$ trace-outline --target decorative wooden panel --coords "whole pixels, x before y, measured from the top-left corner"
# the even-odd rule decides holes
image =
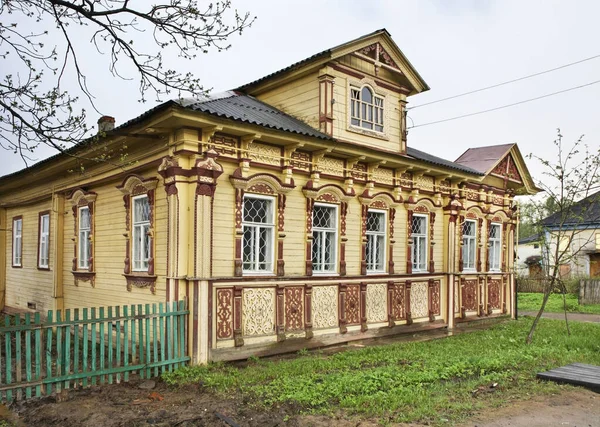
[[[394,173],[392,169],[380,167],[374,170],[373,174],[373,178],[376,182],[385,184],[389,185],[393,185],[394,175]]]
[[[491,309],[501,309],[501,279],[490,279],[488,282],[488,304]]]
[[[363,181],[366,180],[367,176],[367,165],[363,163],[356,163],[353,167],[351,173],[352,178]]]
[[[434,178],[431,176],[425,175],[421,175],[416,177],[416,187],[420,189],[420,190],[433,191],[434,187]]]
[[[337,286],[313,286],[312,309],[312,322],[314,328],[326,328],[338,326],[338,297]]]
[[[336,176],[340,176],[340,177],[344,175],[344,168],[345,164],[344,160],[324,156],[321,160],[318,165],[319,171],[324,174]]]
[[[277,166],[281,166],[281,148],[269,145],[257,143],[252,143],[249,147],[248,151],[250,159],[255,162],[270,165]]]
[[[389,310],[391,317],[391,321],[404,319],[406,317],[405,294],[405,288],[404,284],[400,283],[395,283],[391,282],[388,286]]]
[[[233,289],[218,289],[216,293],[216,299],[217,335],[217,339],[229,339],[233,337]]]
[[[210,144],[211,148],[213,149],[222,156],[236,158],[238,157],[238,151],[237,151],[239,144],[238,138],[236,137],[220,134],[215,134],[212,139],[212,144]]]
[[[275,290],[271,288],[257,288],[253,289],[244,289],[242,294],[243,298],[243,334],[246,336],[274,334],[275,330]]]
[[[360,285],[347,285],[346,289],[345,304],[345,314],[346,324],[351,325],[360,323]]]
[[[303,316],[304,312],[303,297],[303,287],[285,287],[285,327],[286,331],[300,330],[304,328]]]
[[[435,320],[435,316],[440,314],[440,281],[429,280],[429,315],[431,321]]]
[[[428,291],[428,283],[412,283],[411,288],[411,295],[410,300],[411,312],[412,318],[421,318],[429,316],[429,307],[428,300],[429,302]]]
[[[309,171],[312,160],[311,159],[311,154],[306,152],[294,151],[291,155],[290,165],[295,169],[305,171]]]
[[[478,287],[477,279],[473,279],[471,280],[463,280],[461,292],[462,307],[466,310],[474,311],[478,310],[477,295],[477,285]]]
[[[382,322],[386,321],[388,316],[387,309],[387,285],[383,283],[381,284],[367,284],[366,303],[366,314],[367,322],[371,323],[378,322]]]

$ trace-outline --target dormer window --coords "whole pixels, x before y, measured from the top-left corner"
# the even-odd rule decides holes
[[[351,88],[351,125],[378,132],[383,133],[384,129],[384,99],[376,94],[366,85],[361,88]]]

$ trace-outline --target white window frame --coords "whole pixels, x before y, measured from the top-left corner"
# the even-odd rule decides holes
[[[145,221],[137,220],[135,205],[136,200],[146,199],[149,204],[151,202],[146,194],[145,194],[132,197],[131,206],[132,230],[132,261],[133,266],[132,271],[137,272],[147,272],[149,267],[149,256],[145,258],[144,254],[150,254],[150,248],[145,245],[150,242],[145,238],[151,225],[149,220]],[[139,253],[139,259],[137,257]]]
[[[385,110],[386,108],[385,97],[380,95],[368,84],[364,84],[360,86],[351,85],[349,96],[350,100],[349,107],[349,115],[350,117],[349,124],[351,128],[369,132],[374,132],[383,136],[386,130],[385,119],[386,115]],[[370,103],[363,101],[362,91],[366,88],[371,92],[373,101],[374,102]],[[354,91],[358,92],[359,98],[353,98]],[[375,126],[381,126],[381,130],[377,130]],[[368,113],[370,109],[371,115],[370,120]],[[363,117],[363,110],[367,117]],[[356,120],[359,123],[352,123]],[[371,127],[366,126],[364,124],[373,126]]]
[[[423,233],[416,233],[412,232],[413,227],[411,223],[412,258],[412,272],[427,272],[428,258],[428,227],[429,215],[425,214],[413,214],[412,221],[413,221],[417,218],[421,218],[424,220],[425,224]],[[423,246],[425,255],[424,260],[416,259],[415,255],[420,253],[421,246]]]
[[[339,225],[338,216],[338,206],[336,205],[323,203],[315,203],[313,208],[312,233],[311,257],[313,274],[318,275],[326,275],[337,274],[338,270],[338,237],[339,233],[338,229]],[[314,222],[314,207],[323,207],[332,209],[334,227],[315,227]],[[330,269],[325,269],[325,256],[326,252],[324,243],[322,244],[327,234],[333,235],[332,240],[334,243],[331,247],[331,262],[327,264],[333,267]],[[317,241],[320,240],[322,249],[320,257],[322,261],[319,263],[314,261],[312,256],[313,248]]]
[[[369,215],[370,213],[384,216],[382,222],[383,226],[383,230],[373,231],[366,230],[367,243],[365,255],[367,268],[367,274],[380,273],[384,273],[388,270],[386,269],[387,261],[387,211],[375,209],[369,209],[366,214]],[[381,265],[379,266],[376,265],[376,255],[379,251],[380,255]],[[369,253],[369,248],[374,248],[376,249]],[[368,223],[368,217],[367,219],[367,225]]]
[[[50,213],[45,213],[40,215],[39,216],[39,243],[38,268],[42,268],[45,269],[49,268],[49,243],[50,221]]]
[[[274,274],[275,235],[275,198],[270,196],[266,196],[254,194],[245,194],[242,204],[242,263],[243,275],[270,275]],[[267,217],[268,223],[249,222],[245,221],[245,201],[248,199],[254,199],[265,200],[269,202],[269,211]],[[246,241],[245,236],[245,232],[247,228],[251,228],[255,230],[253,233],[254,259],[250,261],[251,268],[246,268],[245,264],[249,264],[244,259]],[[266,261],[264,261],[264,268],[260,268],[259,256],[260,246],[260,236],[261,230],[267,230],[270,235],[266,242],[267,246],[266,251]]]
[[[502,224],[498,223],[491,223],[488,233],[489,238],[488,243],[488,253],[489,271],[501,271],[501,261],[502,239]],[[497,226],[498,230],[497,237],[493,238],[491,236],[491,229]]]
[[[462,249],[463,267],[463,271],[476,271],[477,247],[477,221],[470,219],[466,219],[463,225],[462,234],[462,241],[463,245]],[[468,222],[472,224],[473,235],[466,235],[464,232],[464,225]],[[468,253],[470,253],[469,249],[472,248],[472,259],[469,259]]]
[[[22,267],[22,255],[23,251],[22,242],[22,235],[23,217],[19,218],[13,219],[13,235],[12,256],[13,254],[12,265],[14,267]],[[19,224],[19,226],[16,225]]]
[[[78,208],[78,246],[77,250],[78,262],[78,269],[89,269],[89,261],[90,255],[91,243],[89,239],[91,232],[91,213],[88,206],[83,206]],[[89,216],[89,220],[88,227],[84,228],[82,225],[82,211],[87,211]]]

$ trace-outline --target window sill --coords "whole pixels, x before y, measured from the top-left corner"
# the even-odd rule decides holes
[[[384,275],[389,273],[386,271],[379,271],[373,270],[371,271],[367,270],[366,274],[369,275]]]
[[[17,268],[21,269],[24,267],[21,265],[12,265],[12,268]]]
[[[127,286],[127,291],[131,292],[134,287],[142,289],[149,288],[154,295],[156,291],[156,284],[157,276],[148,274],[143,272],[134,272],[130,274],[122,274],[126,278]]]
[[[95,288],[95,272],[87,270],[79,270],[75,271],[71,271],[74,277],[74,282],[75,286],[79,286],[79,282],[90,282],[91,286]]]
[[[385,132],[379,132],[367,129],[353,125],[348,125],[347,130],[351,132],[380,139],[382,140],[389,141],[389,139]]]
[[[50,269],[47,265],[46,267],[38,266],[37,269],[41,271],[50,271]]]
[[[334,277],[340,276],[338,272],[328,272],[316,271],[315,273],[314,269],[312,275],[315,276]]]

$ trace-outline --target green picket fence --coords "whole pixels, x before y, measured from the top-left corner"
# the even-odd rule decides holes
[[[0,401],[7,402],[57,393],[63,390],[100,384],[127,382],[130,374],[136,373],[143,378],[156,377],[167,370],[171,371],[189,361],[186,347],[187,309],[185,300],[180,302],[114,307],[88,308],[59,311],[49,311],[46,319],[42,320],[40,313],[6,316],[0,326]]]

